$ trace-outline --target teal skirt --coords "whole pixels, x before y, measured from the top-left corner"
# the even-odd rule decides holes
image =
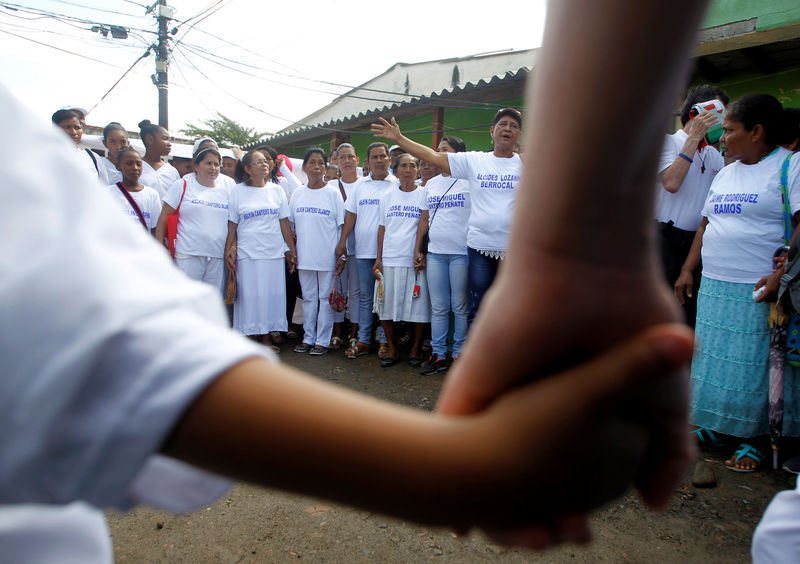
[[[768,361],[769,347],[768,305],[753,301],[753,284],[730,283],[702,277],[698,296],[696,328],[696,347],[691,370],[690,420],[695,425],[708,428],[718,432],[743,438],[769,434],[768,411],[769,373]],[[800,386],[795,386],[797,369],[786,364],[784,395],[784,436],[800,436],[800,420],[797,413]]]

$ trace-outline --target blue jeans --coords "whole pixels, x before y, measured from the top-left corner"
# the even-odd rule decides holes
[[[468,319],[468,323],[471,325],[478,311],[481,302],[485,294],[495,279],[500,262],[500,259],[495,259],[484,255],[472,248],[468,247],[468,283],[470,303],[470,309]]]
[[[359,325],[358,334],[358,341],[364,343],[370,344],[371,340],[370,336],[372,327],[373,317],[373,303],[375,279],[372,273],[372,269],[376,259],[356,259],[357,263],[360,295],[359,298],[359,306],[358,321]],[[379,328],[377,336],[379,342],[386,342],[382,328]]]
[[[467,335],[469,306],[469,295],[467,290],[468,268],[468,260],[467,255],[427,253],[427,263],[426,272],[431,304],[431,321],[432,351],[440,358],[444,358],[447,350],[447,338],[449,326],[449,314],[451,307],[454,314],[453,354],[457,357],[461,350]]]

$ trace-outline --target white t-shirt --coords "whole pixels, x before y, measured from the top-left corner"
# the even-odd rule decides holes
[[[522,161],[516,153],[510,158],[500,158],[489,152],[447,153],[452,177],[464,179],[469,182],[471,206],[467,239],[467,245],[475,250],[496,251],[505,251],[507,248],[516,197],[516,192],[522,172]]]
[[[688,136],[682,129],[671,135],[667,135],[663,146],[658,171],[655,214],[656,221],[667,223],[671,220],[675,227],[688,231],[696,231],[702,219],[701,212],[705,203],[708,191],[714,178],[724,166],[724,159],[714,147],[707,145],[693,155],[688,155],[694,159],[685,178],[677,193],[670,193],[664,188],[659,175],[675,162]]]
[[[288,218],[289,210],[284,191],[278,184],[268,181],[265,187],[253,187],[243,183],[237,184],[230,194],[228,220],[237,224],[237,254],[238,258],[261,259],[274,259],[283,258],[287,247],[280,228],[280,219]]]
[[[370,177],[363,177],[356,181],[354,192],[350,195],[345,203],[345,210],[357,215],[354,231],[355,235],[355,243],[356,259],[375,259],[377,255],[377,231],[379,223],[380,209],[380,202],[383,195],[387,192],[399,186],[399,182],[395,179],[374,180]]]
[[[382,265],[389,267],[413,267],[415,243],[421,208],[425,200],[425,189],[418,186],[411,192],[404,192],[398,186],[383,195],[381,199],[379,224],[385,228],[382,252]]]
[[[0,174],[0,234],[0,240],[13,242],[0,257],[0,356],[4,364],[0,400],[0,558],[5,562],[30,562],[32,550],[55,562],[110,561],[110,547],[97,544],[107,533],[100,513],[84,505],[64,506],[80,499],[97,507],[127,507],[143,499],[174,510],[191,493],[220,493],[220,479],[194,483],[192,492],[180,492],[180,500],[172,499],[176,480],[209,475],[154,455],[189,405],[221,373],[244,359],[270,353],[227,328],[227,316],[216,289],[190,280],[177,270],[155,240],[132,222],[122,221],[106,189],[96,189],[94,177],[76,163],[60,132],[52,131],[0,86],[0,127],[16,134],[0,138],[0,149],[8,160]]]
[[[469,185],[466,180],[438,175],[428,180],[425,186],[425,199],[422,205],[422,210],[428,210],[429,229],[428,233],[429,239],[428,252],[440,254],[450,254],[467,255],[467,242],[468,223],[471,209],[470,202]]]
[[[187,175],[172,185],[163,199],[164,203],[176,209],[180,206],[176,243],[176,255],[223,258],[225,241],[227,236],[228,204],[230,190],[226,184],[219,183],[213,188],[205,187],[198,183],[194,175]],[[181,197],[186,181],[186,191],[181,204]]]
[[[334,189],[327,185],[317,189],[310,189],[305,185],[293,192],[292,201],[289,207],[297,238],[296,246],[299,269],[323,271],[334,271],[336,265],[335,248],[338,242],[344,220],[344,203],[338,189]]]
[[[789,151],[781,148],[754,165],[745,165],[738,161],[723,168],[713,181],[702,214],[709,219],[703,238],[702,255],[703,275],[713,279],[729,282],[754,283],[773,271],[773,253],[783,242],[782,199],[780,185],[780,173],[782,165]],[[796,154],[791,160],[788,179],[788,191],[792,215],[800,209],[800,158]]]
[[[346,241],[346,249],[348,256],[356,256],[355,229],[348,237]],[[355,192],[355,187],[359,180],[357,178],[355,182],[349,183],[341,180],[342,187],[348,200]],[[333,188],[341,193],[338,180],[334,180],[327,183]],[[346,199],[345,204],[346,206]]]
[[[87,148],[77,147],[74,143],[71,145],[74,150],[70,154],[73,159],[73,162],[102,185],[108,185],[110,182],[106,173],[106,169],[101,162],[102,157]]]
[[[161,212],[162,204],[161,199],[156,191],[150,187],[144,186],[142,190],[137,192],[129,192],[141,211],[146,221],[148,230],[153,230],[156,226]],[[133,220],[136,224],[141,225],[141,223],[138,216],[116,184],[113,184],[107,187],[112,197],[118,204],[123,212]]]
[[[181,179],[180,173],[171,164],[166,162],[156,171],[149,163],[142,161],[142,173],[139,179],[139,183],[151,187],[157,191],[163,200],[169,188],[176,182]]]
[[[106,176],[108,180],[108,184],[114,184],[123,180],[122,174],[112,162],[106,157],[100,156],[98,164],[102,163],[103,168],[104,167]]]

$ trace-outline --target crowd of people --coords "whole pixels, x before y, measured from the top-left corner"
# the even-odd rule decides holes
[[[300,379],[261,377],[274,370],[261,353],[210,324],[198,323],[198,334],[171,332],[196,320],[192,304],[160,326],[128,307],[138,341],[156,352],[160,334],[174,335],[180,364],[171,374],[198,374],[189,391],[176,391],[163,420],[154,422],[153,440],[136,447],[136,463],[142,466],[156,448],[183,460],[236,477],[256,480],[268,465],[272,482],[432,522],[460,522],[449,513],[462,497],[479,510],[465,521],[537,524],[535,546],[585,538],[585,511],[630,485],[634,474],[646,500],[663,505],[689,457],[685,442],[673,432],[686,420],[681,384],[668,376],[685,358],[688,339],[674,328],[642,334],[625,347],[619,340],[672,317],[673,306],[653,280],[647,230],[640,216],[653,196],[640,184],[649,159],[636,141],[650,141],[658,120],[640,113],[611,132],[617,147],[634,157],[621,164],[593,158],[564,164],[564,141],[585,128],[579,119],[552,129],[551,106],[539,101],[533,119],[554,138],[529,137],[523,146],[538,167],[522,191],[522,161],[518,153],[523,117],[512,107],[497,111],[491,128],[492,152],[468,152],[459,138],[446,137],[436,150],[408,140],[393,120],[379,119],[372,132],[397,145],[397,157],[384,142],[372,143],[365,154],[368,176],[357,177],[359,158],[351,144],[338,146],[332,168],[323,149],[309,149],[302,160],[307,183],[296,180],[286,161],[268,147],[246,153],[234,165],[238,183],[221,173],[223,158],[214,140],[200,139],[193,149],[193,171],[182,175],[163,159],[169,152],[169,132],[144,120],[140,125],[145,157],[125,147],[124,130],[111,123],[104,133],[109,162],[81,149],[66,166],[75,179],[92,175],[107,185],[125,213],[169,247],[170,217],[178,216],[173,260],[184,273],[226,294],[225,267],[236,276],[233,328],[271,346],[289,330],[290,279],[296,275],[303,296],[304,332],[295,351],[321,355],[342,343],[342,313],[331,306],[337,292],[348,295],[351,330],[345,355],[351,359],[370,353],[375,339],[382,367],[399,361],[395,322],[414,324],[410,360],[426,373],[447,369],[450,358],[459,359],[470,323],[494,354],[512,359],[502,374],[486,370],[494,360],[474,347],[463,349],[463,369],[446,383],[439,409],[446,414],[465,414],[487,409],[491,419],[463,418],[464,430],[339,394]],[[764,303],[774,298],[784,263],[773,260],[773,250],[789,244],[796,231],[783,217],[800,218],[800,160],[792,155],[799,136],[787,126],[789,115],[771,95],[747,95],[731,103],[722,119],[721,156],[708,135],[712,113],[691,113],[696,103],[728,99],[720,90],[690,92],[683,130],[668,138],[660,161],[656,216],[668,276],[679,301],[698,295],[695,323],[699,348],[693,359],[691,417],[697,438],[712,441],[716,433],[745,439],[766,434],[768,333]],[[651,406],[670,405],[642,425],[626,420],[631,435],[641,429],[648,441],[594,440],[585,420],[572,438],[581,440],[581,455],[596,452],[595,468],[607,484],[555,499],[529,477],[543,470],[519,455],[519,440],[509,442],[490,432],[522,421],[533,445],[545,446],[537,430],[550,424],[531,405],[570,425],[585,415],[567,409],[566,397],[620,430],[612,410],[592,411],[609,394],[625,389],[643,367],[665,377]],[[686,52],[701,10],[686,4],[691,22],[672,21],[683,33],[654,50],[655,61],[608,47],[624,63],[597,77],[579,61],[569,76],[589,76],[601,101],[633,108],[630,95],[610,87],[615,73],[640,72],[643,84],[667,84],[683,67],[672,58]],[[297,476],[297,468],[226,439],[244,434],[242,445],[262,443],[286,452],[310,444],[305,430],[322,428],[339,448],[328,448],[328,475]],[[118,502],[131,477],[120,476],[94,490],[81,479],[51,495],[20,489],[18,499],[64,503],[77,499]],[[522,380],[563,365],[562,356],[576,351],[588,357],[618,348],[575,370],[574,387],[556,385],[552,405],[544,405],[537,383],[516,387]],[[464,497],[463,486],[439,487],[462,474],[447,466],[453,459],[469,466],[466,477],[483,476],[496,488],[489,462],[506,465],[500,475],[513,478],[502,495],[481,496],[488,484]],[[524,520],[517,505],[496,510],[494,502],[524,488],[559,507],[543,520]],[[538,72],[544,101],[554,102],[556,92],[580,107],[590,107],[585,89],[557,89],[562,70],[549,57]],[[158,289],[157,305],[177,297],[167,284],[176,280],[160,262],[145,256],[150,247],[134,242],[129,255],[154,270],[141,276]],[[382,487],[354,468],[372,472],[397,471],[422,498]],[[54,113],[52,121],[79,144],[85,113],[77,107]],[[756,446],[745,442],[726,464],[735,471],[753,471],[764,458]],[[786,386],[784,434],[796,434],[797,386]],[[587,171],[599,178],[608,198],[594,209],[575,205],[590,194]],[[617,323],[603,332],[589,330],[619,299],[633,307],[614,313]],[[102,246],[129,234],[106,221],[100,226],[115,236],[90,249],[106,260],[114,254]],[[273,393],[277,396],[252,430],[240,420]],[[430,481],[403,452],[441,461]],[[341,428],[340,417],[346,411],[387,423]],[[298,409],[280,409],[300,397],[318,407],[319,416],[304,420]],[[47,450],[37,464],[13,466],[12,477],[23,483],[26,467],[47,473]],[[600,229],[599,216],[634,235],[626,239]],[[423,364],[420,344],[430,321],[432,354]],[[446,448],[486,444],[485,454],[468,450],[441,457]],[[528,221],[511,225],[517,204],[531,214]],[[211,304],[194,285],[186,303]],[[592,245],[574,245],[570,235],[594,235]],[[549,41],[546,53],[566,52],[558,37]],[[374,446],[354,465],[355,444]],[[293,433],[272,444],[274,425]],[[74,371],[76,380],[96,374],[81,364]],[[108,386],[81,387],[106,398]],[[538,347],[531,359],[522,347],[528,339]],[[621,372],[615,385],[595,376]],[[577,272],[591,290],[576,292]],[[126,288],[123,270],[108,276]],[[585,140],[610,131],[592,126]],[[669,98],[650,90],[663,110]],[[386,434],[404,441],[403,448],[388,444]],[[558,476],[547,476],[545,488],[560,484]],[[582,320],[566,332],[562,319]],[[165,366],[154,352],[153,373]],[[613,289],[599,304],[597,290]],[[571,300],[551,300],[545,289]],[[563,478],[572,490],[581,480]],[[102,276],[92,283],[113,288]],[[547,192],[560,181],[569,188]],[[381,321],[373,338],[373,315]],[[576,224],[566,229],[571,209]],[[702,258],[700,288],[695,278]],[[545,339],[552,333],[570,338]]]

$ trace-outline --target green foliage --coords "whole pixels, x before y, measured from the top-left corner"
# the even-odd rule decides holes
[[[216,118],[204,120],[201,123],[206,127],[199,127],[189,123],[185,129],[180,130],[181,133],[190,138],[195,139],[203,137],[211,137],[219,144],[223,146],[235,145],[242,146],[252,143],[261,139],[270,134],[263,132],[258,132],[253,128],[247,128],[218,112]]]

